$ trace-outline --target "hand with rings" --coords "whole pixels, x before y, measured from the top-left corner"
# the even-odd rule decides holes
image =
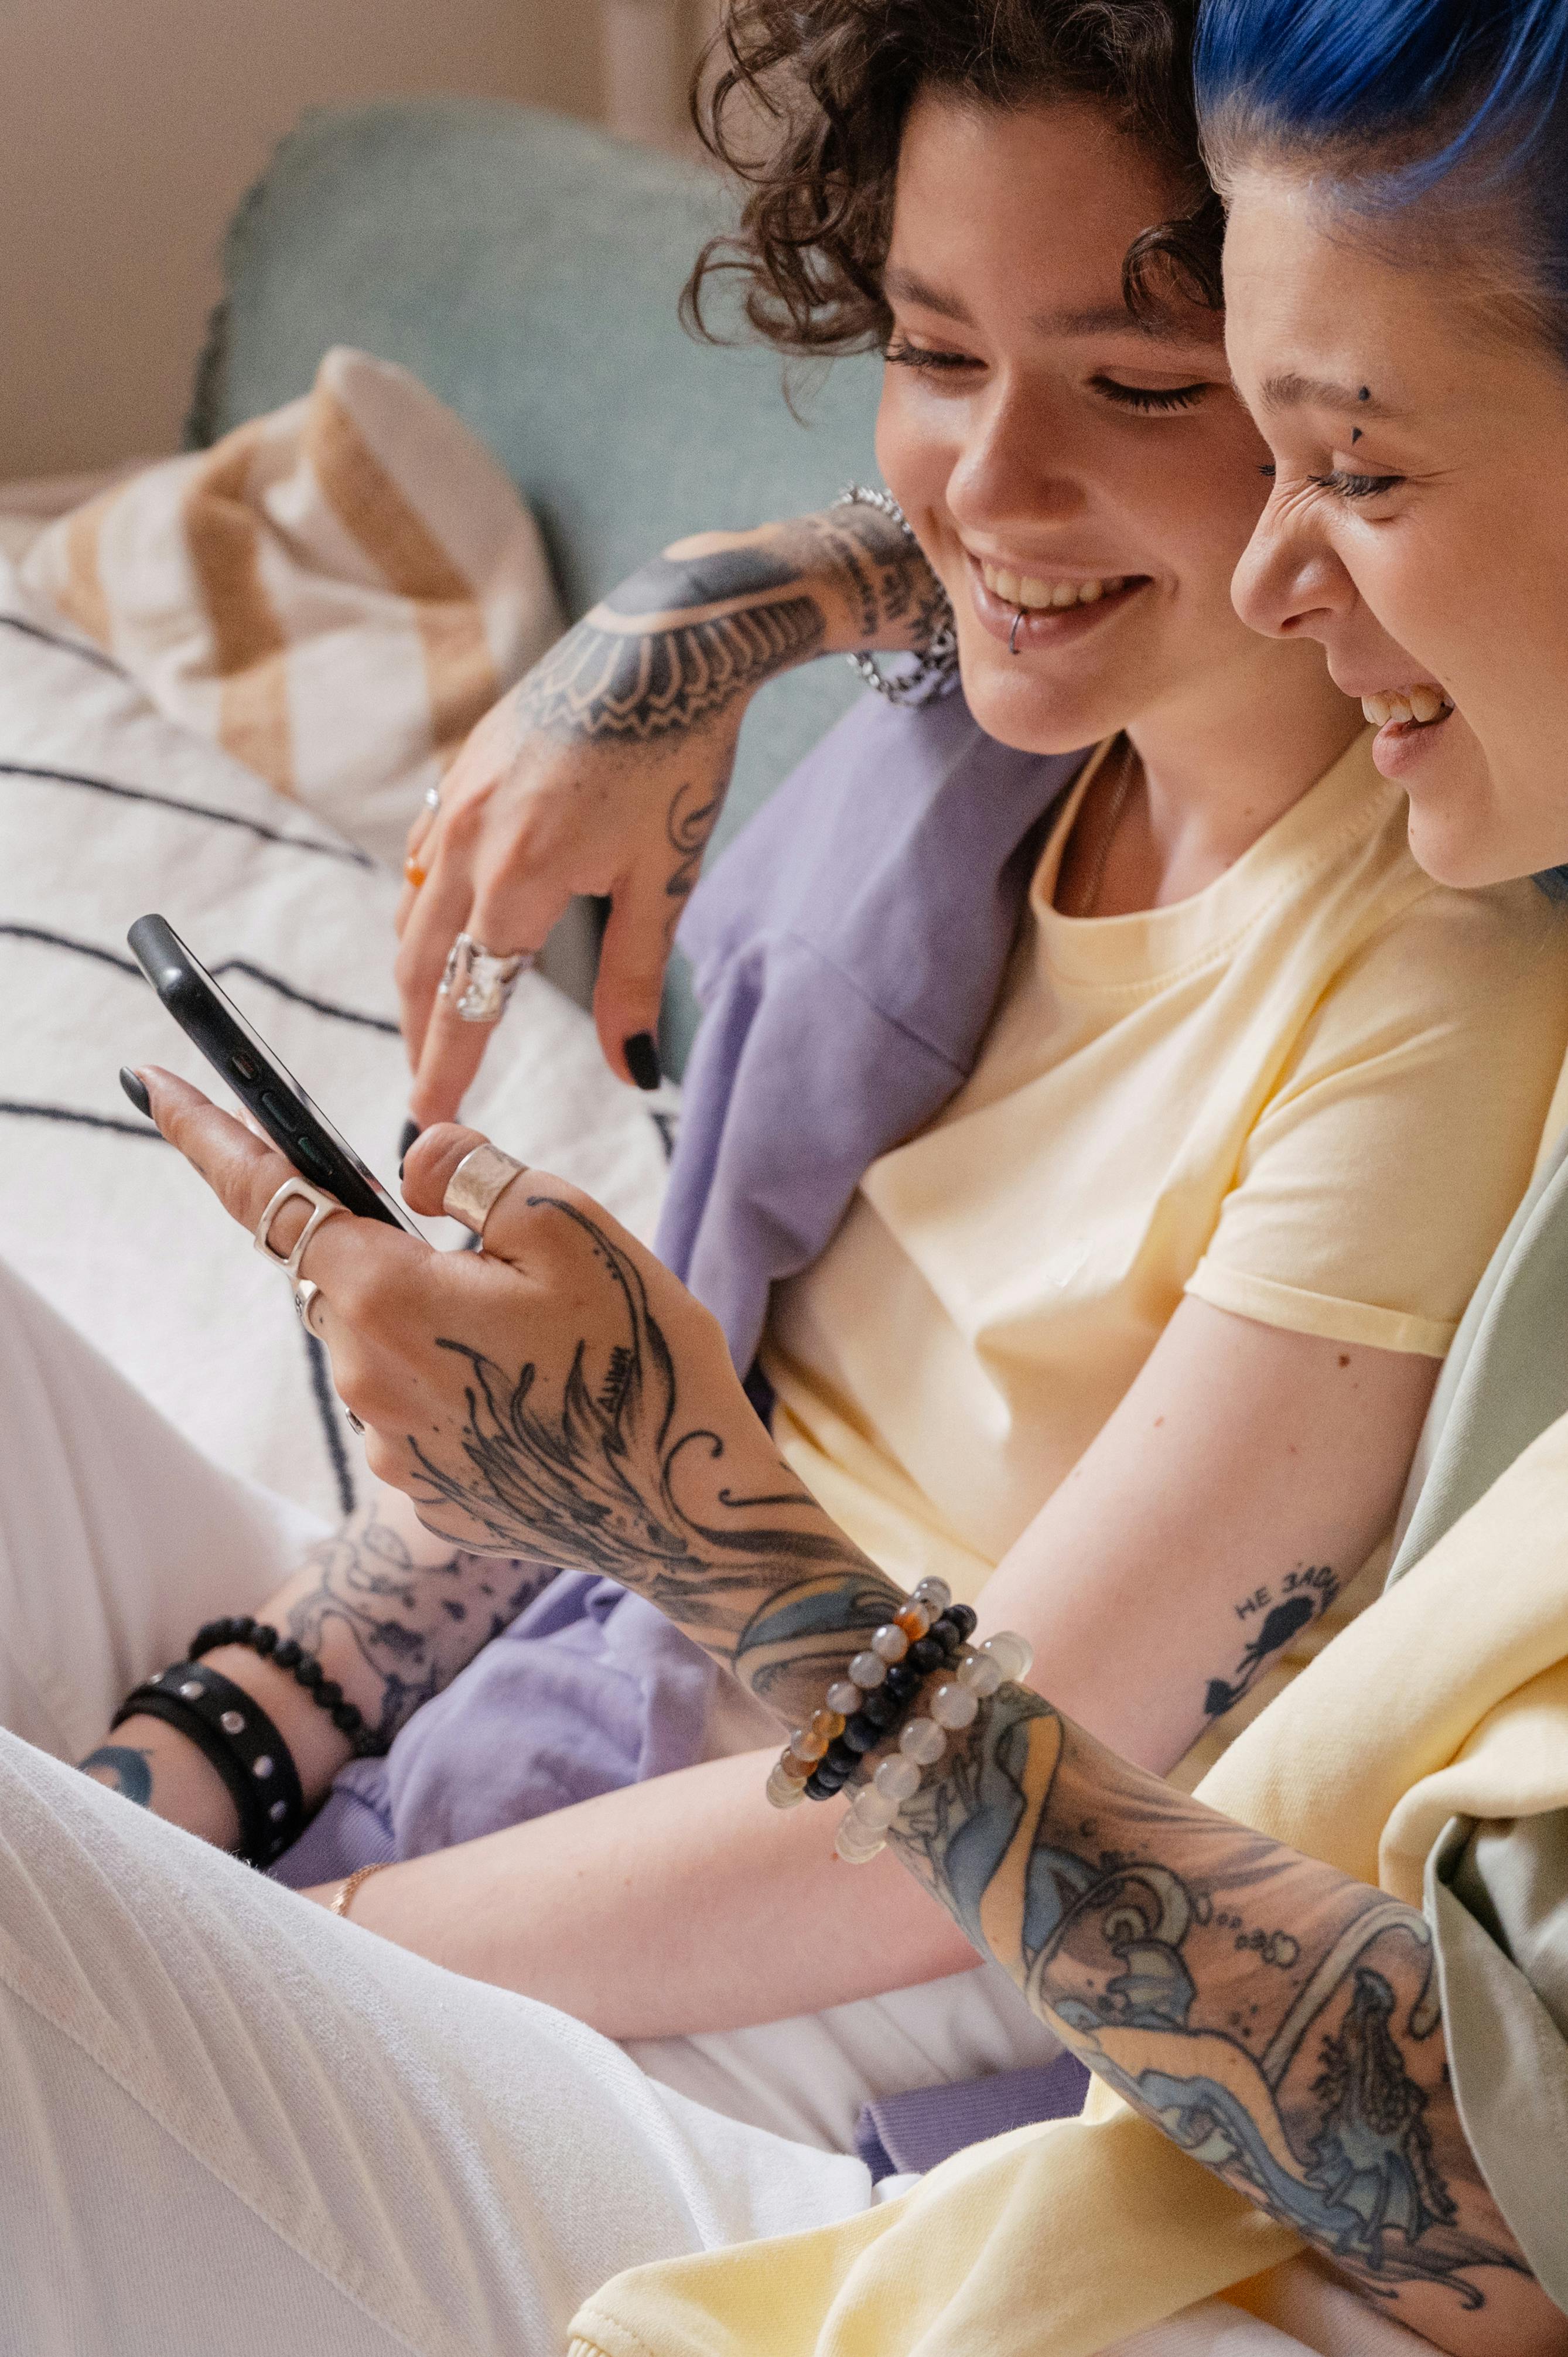
[[[295,1175],[278,1151],[172,1074],[142,1069],[155,1121],[302,1293],[310,1327],[328,1349],[339,1397],[363,1423],[370,1470],[408,1495],[426,1525],[464,1547],[604,1571],[649,1594],[682,1577],[698,1585],[712,1575],[698,1563],[703,1516],[735,1512],[734,1500],[797,1491],[736,1376],[719,1326],[654,1255],[577,1189],[524,1167],[472,1130],[441,1125],[410,1148],[403,1190],[414,1211],[448,1213],[481,1238],[482,1251],[446,1252],[382,1222],[356,1218]]]

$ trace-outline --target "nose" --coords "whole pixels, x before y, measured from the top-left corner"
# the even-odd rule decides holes
[[[982,533],[1072,520],[1089,505],[1085,479],[1075,467],[1066,421],[1042,409],[1037,386],[1029,393],[1003,381],[971,405],[964,434],[949,478],[946,501],[958,527]]]
[[[1326,640],[1331,626],[1355,604],[1356,590],[1346,570],[1309,511],[1289,502],[1276,488],[1265,506],[1232,578],[1232,605],[1244,624],[1261,634],[1279,638],[1307,637]]]

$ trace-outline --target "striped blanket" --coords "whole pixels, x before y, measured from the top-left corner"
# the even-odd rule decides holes
[[[350,1505],[363,1469],[318,1350],[295,1321],[286,1291],[117,1089],[120,1063],[155,1059],[199,1080],[203,1068],[148,992],[124,945],[127,924],[149,909],[166,913],[366,1158],[392,1176],[407,1084],[390,970],[397,878],[371,851],[396,847],[449,724],[431,715],[457,709],[431,693],[440,649],[461,645],[462,630],[419,621],[411,576],[399,591],[362,581],[358,651],[340,566],[321,603],[337,646],[337,701],[289,693],[289,774],[272,783],[225,747],[224,690],[191,664],[140,684],[125,667],[150,641],[115,623],[113,655],[70,619],[0,554],[0,798],[5,854],[0,871],[0,1252],[185,1430],[220,1460],[330,1515]],[[470,1101],[470,1114],[520,1157],[583,1183],[639,1232],[650,1233],[663,1186],[665,1146],[658,1119],[603,1067],[587,1017],[537,974],[524,978]],[[495,645],[487,620],[484,696],[523,660],[522,640]],[[395,703],[398,666],[378,643],[398,634],[418,691]],[[466,653],[448,674],[482,692],[471,626]],[[101,552],[115,533],[113,500],[96,508]],[[134,587],[126,581],[116,610],[145,613]],[[263,574],[275,583],[274,550],[254,543]],[[177,692],[192,699],[188,720],[170,716]],[[360,770],[321,750],[351,746]],[[296,555],[307,536],[277,530]]]

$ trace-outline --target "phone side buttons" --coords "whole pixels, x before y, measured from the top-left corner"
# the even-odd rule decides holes
[[[307,1136],[300,1135],[294,1139],[291,1150],[296,1162],[303,1165],[315,1178],[330,1185],[336,1177],[332,1165],[326,1155]]]

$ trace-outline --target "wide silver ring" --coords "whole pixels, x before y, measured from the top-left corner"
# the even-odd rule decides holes
[[[318,1340],[323,1339],[311,1316],[313,1306],[321,1294],[320,1286],[309,1279],[300,1278],[296,1284],[294,1295],[294,1306],[302,1325]]]
[[[345,1211],[345,1206],[298,1175],[294,1175],[279,1188],[263,1211],[254,1232],[254,1248],[277,1267],[284,1270],[295,1286],[300,1283],[300,1264],[309,1242],[328,1219]],[[289,1200],[306,1201],[312,1208],[307,1222],[289,1254],[273,1248],[269,1235],[276,1214]]]
[[[499,1021],[520,976],[537,963],[537,952],[526,950],[507,955],[494,953],[466,932],[458,934],[448,955],[440,987],[440,996],[451,1001],[458,1017],[467,1022],[489,1025]]]
[[[486,1222],[499,1197],[515,1178],[524,1174],[527,1167],[487,1141],[471,1150],[459,1163],[446,1187],[442,1206],[446,1215],[461,1222],[482,1240]]]
[[[439,790],[433,785],[426,789],[424,798],[424,806],[434,811],[439,811],[441,805]]]

